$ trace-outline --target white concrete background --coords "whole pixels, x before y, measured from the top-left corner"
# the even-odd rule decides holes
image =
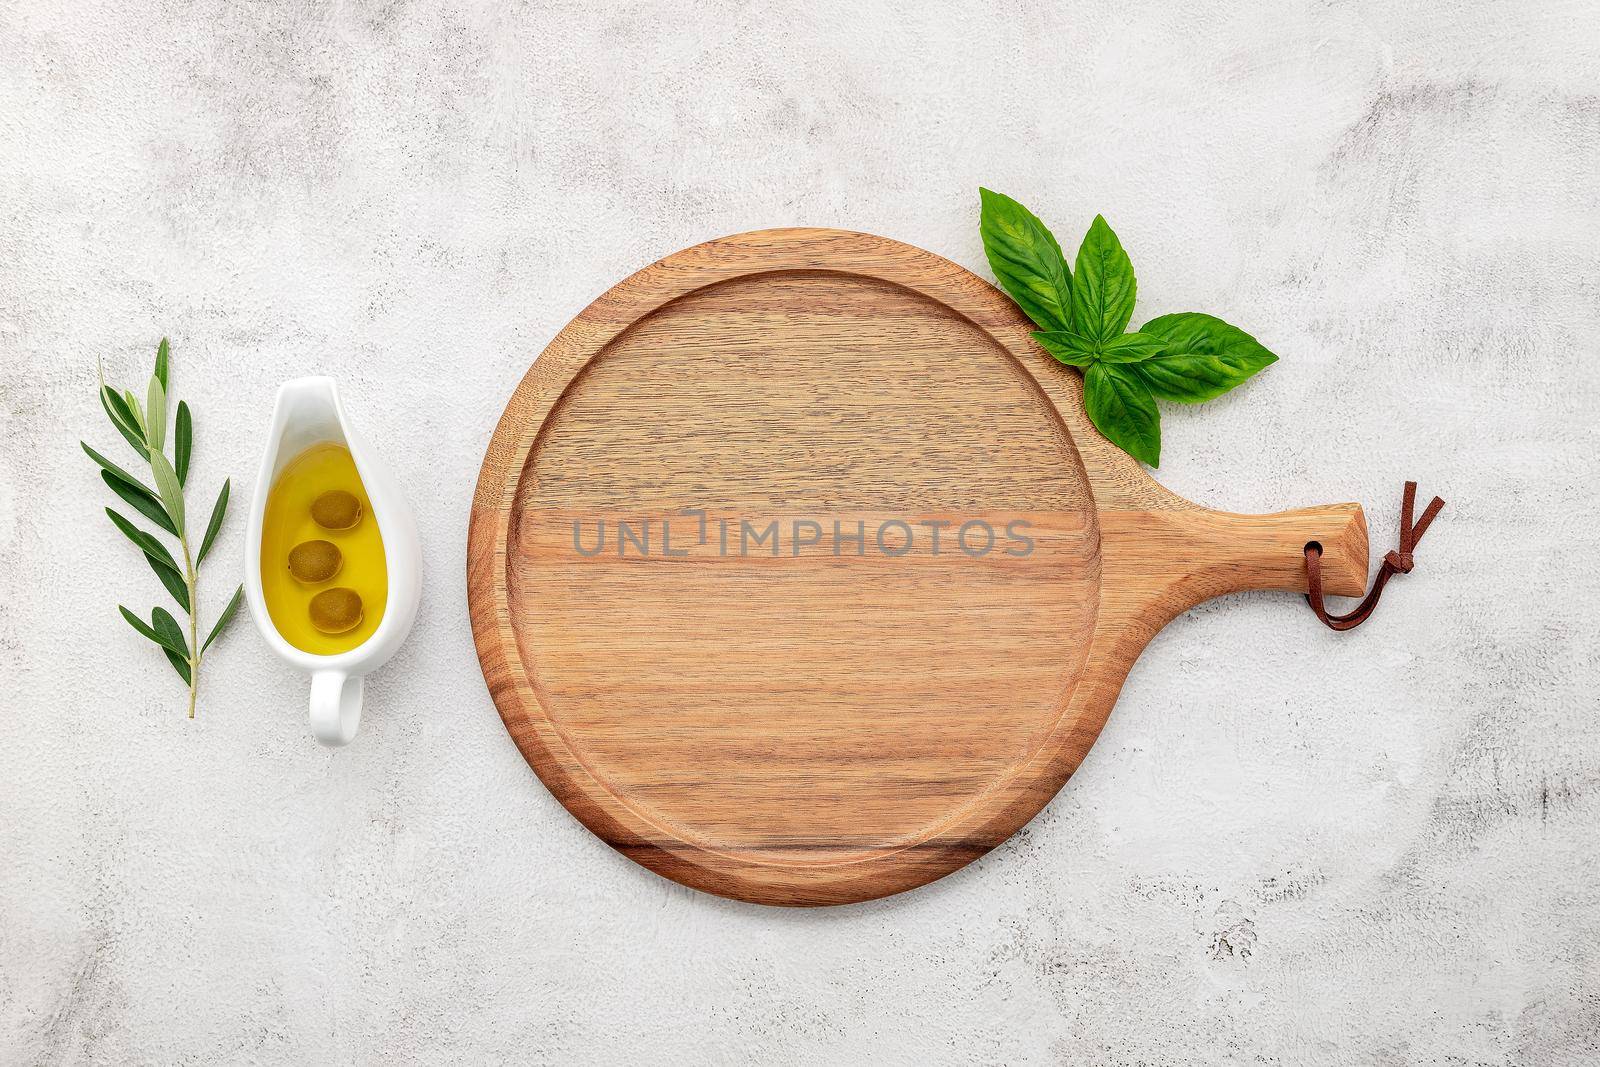
[[[4,1063],[839,1062],[1579,1064],[1600,1057],[1600,729],[1596,637],[1600,363],[1600,17],[1586,0],[1498,3],[1101,0],[1078,4],[559,5],[4,2],[0,18],[0,1038]],[[1295,596],[1254,594],[1211,603],[1171,624],[1138,663],[1103,738],[1063,794],[1009,845],[938,885],[866,906],[800,913],[739,905],[678,888],[611,853],[556,805],[508,741],[479,676],[466,617],[463,564],[469,494],[494,418],[529,362],[567,319],[616,279],[679,247],[743,228],[812,223],[886,233],[981,270],[976,191],[981,182],[1029,202],[1073,244],[1096,210],[1111,217],[1140,270],[1140,317],[1195,307],[1254,330],[1283,360],[1244,390],[1198,409],[1166,408],[1165,484],[1212,506],[1254,511],[1353,498],[1367,503],[1377,551],[1393,544],[1400,482],[1411,475],[1450,505],[1373,623],[1347,636],[1324,631]],[[99,512],[108,496],[76,439],[117,450],[94,399],[95,357],[115,380],[141,382],[160,334],[174,339],[174,388],[198,410],[195,486],[202,497],[230,475],[244,504],[276,382],[305,372],[337,375],[366,434],[388,450],[422,516],[428,587],[410,645],[369,687],[369,716],[355,745],[333,754],[311,743],[302,719],[305,685],[241,625],[208,662],[200,718],[187,722],[170,668],[116,617],[118,600],[149,609],[159,589]],[[241,564],[237,513],[206,576],[213,612]]]

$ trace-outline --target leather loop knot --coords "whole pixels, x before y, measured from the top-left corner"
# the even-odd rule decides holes
[[[1358,606],[1347,614],[1336,616],[1328,612],[1323,596],[1320,561],[1323,549],[1314,542],[1307,545],[1305,551],[1308,585],[1307,601],[1322,622],[1335,631],[1352,629],[1368,619],[1376,606],[1387,583],[1393,575],[1410,573],[1414,567],[1414,548],[1445,503],[1435,496],[1420,517],[1412,521],[1417,484],[1407,480],[1404,488],[1398,548],[1387,553],[1371,588]]]

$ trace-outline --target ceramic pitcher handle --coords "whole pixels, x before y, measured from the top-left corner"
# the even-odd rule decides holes
[[[339,747],[349,743],[356,734],[360,721],[363,696],[363,678],[334,670],[319,670],[312,674],[310,697],[310,722],[313,733],[320,742],[330,747]]]

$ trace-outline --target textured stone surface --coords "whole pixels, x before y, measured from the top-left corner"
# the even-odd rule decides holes
[[[1600,19],[1586,2],[1126,3],[704,5],[191,3],[80,5],[0,3],[0,804],[0,1061],[11,1063],[592,1061],[961,1062],[1582,1063],[1600,1056],[1600,721],[1595,697],[1600,368]],[[1373,624],[1334,636],[1289,595],[1229,597],[1176,620],[1139,661],[1101,743],[1060,797],[1012,843],[944,882],[896,899],[820,913],[768,910],[697,896],[607,851],[554,803],[512,747],[489,702],[471,649],[462,576],[468,494],[495,416],[531,357],[590,297],[653,258],[725,231],[804,222],[883,232],[984,270],[975,224],[980,182],[1025,199],[1073,243],[1096,210],[1109,215],[1140,269],[1140,317],[1193,307],[1240,321],[1284,357],[1248,388],[1197,409],[1166,408],[1165,483],[1194,500],[1242,511],[1354,498],[1367,503],[1377,548],[1393,543],[1399,483],[1412,475],[1451,503]],[[369,686],[369,716],[355,745],[332,754],[303,725],[304,684],[242,625],[216,650],[195,723],[167,666],[115,616],[117,599],[148,609],[159,589],[99,512],[107,497],[75,439],[117,445],[94,402],[94,359],[115,379],[139,381],[160,334],[174,338],[175,386],[198,410],[195,486],[205,493],[230,475],[244,503],[276,382],[306,372],[336,374],[366,434],[389,450],[423,518],[427,592],[411,643]],[[242,523],[235,517],[207,574],[212,611],[238,568]]]

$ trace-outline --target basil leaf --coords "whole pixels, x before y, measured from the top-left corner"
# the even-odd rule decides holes
[[[1142,362],[1162,352],[1167,346],[1166,342],[1152,335],[1141,332],[1123,334],[1108,341],[1101,345],[1099,355],[1105,362],[1130,364]]]
[[[1159,465],[1160,441],[1159,415],[1154,399],[1135,371],[1125,365],[1097,362],[1085,371],[1084,396],[1087,413],[1093,423],[1108,439],[1133,457],[1154,467]]]
[[[174,466],[180,485],[185,485],[192,451],[192,416],[186,401],[180,401],[177,407],[174,430]]]
[[[162,338],[159,343],[154,366],[154,377],[158,379],[164,392],[169,388],[169,343],[167,338]]]
[[[147,393],[146,428],[146,440],[152,450],[159,451],[164,447],[166,423],[166,398],[164,388],[159,377],[153,375],[150,380]]]
[[[1096,215],[1078,251],[1073,292],[1073,321],[1078,332],[1095,340],[1108,341],[1122,334],[1131,318],[1136,296],[1136,284],[1131,262],[1116,236],[1102,216]]]
[[[236,612],[241,601],[243,589],[242,583],[236,590],[233,596],[220,614],[212,630],[202,645],[201,650],[202,652],[210,646],[223,631]]]
[[[102,477],[108,487],[127,503],[167,532],[176,535],[177,531],[157,498],[144,486],[136,482],[125,482],[108,471],[102,471]]]
[[[980,187],[981,210],[980,231],[986,255],[1000,285],[1032,321],[1044,330],[1065,330],[1071,327],[1072,301],[1071,274],[1059,244],[1042,222],[1025,207],[1011,198]]]
[[[185,528],[184,502],[182,488],[170,463],[162,452],[152,448],[149,458],[157,490],[162,503],[180,536]]]
[[[1045,331],[1036,332],[1031,335],[1050,355],[1064,364],[1084,368],[1096,359],[1096,344],[1089,339],[1068,331]]]
[[[204,561],[221,527],[226,511],[229,496],[231,480],[226,480],[214,505],[195,563],[196,568]]]
[[[1195,404],[1214,398],[1232,389],[1277,360],[1276,356],[1258,343],[1251,335],[1213,316],[1192,312],[1162,316],[1144,325],[1139,332],[1160,338],[1167,344],[1165,351],[1138,364],[1138,370],[1152,393],[1160,398]]]

